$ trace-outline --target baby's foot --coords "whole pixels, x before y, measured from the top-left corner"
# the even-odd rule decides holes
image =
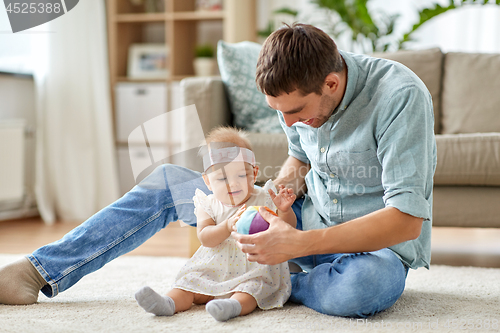
[[[158,316],[172,316],[175,312],[175,304],[172,298],[165,296],[161,296],[148,286],[146,286],[141,289],[135,294],[135,298],[139,305],[147,312],[152,313]]]
[[[232,318],[236,317],[240,315],[242,309],[241,305],[237,300],[233,299],[216,299],[218,300],[213,300],[207,303],[206,307],[206,311],[210,313],[217,321],[226,321]]]
[[[36,269],[26,257],[21,259],[0,269],[0,304],[15,305],[26,305],[36,303],[38,298],[39,290],[47,283]]]

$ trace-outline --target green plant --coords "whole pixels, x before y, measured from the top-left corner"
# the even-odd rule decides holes
[[[407,32],[400,38],[393,36],[394,32],[394,27],[400,15],[388,15],[384,13],[380,13],[380,17],[375,21],[367,6],[368,0],[312,0],[318,7],[323,8],[336,13],[340,19],[340,23],[331,23],[330,33],[336,38],[347,30],[352,32],[351,38],[353,43],[357,44],[368,53],[372,51],[386,51],[389,47],[394,46],[398,49],[404,48],[406,43],[412,41],[412,35],[422,24],[439,15],[452,9],[459,8],[466,5],[477,4],[493,4],[500,5],[500,0],[488,1],[490,0],[449,0],[448,6],[442,6],[434,3],[433,7],[420,9],[418,13],[419,17],[419,21]],[[367,50],[365,46],[368,39],[371,45],[371,50]]]
[[[275,29],[275,24],[273,20],[269,20],[268,24],[266,28],[267,29],[259,30],[257,33],[259,37],[267,38],[276,28]],[[298,11],[294,10],[291,9],[287,7],[284,7],[273,11],[273,14],[284,14],[289,15],[295,19],[298,15]]]
[[[204,44],[196,46],[195,51],[195,57],[213,58],[214,56],[214,49],[212,45],[210,44]]]

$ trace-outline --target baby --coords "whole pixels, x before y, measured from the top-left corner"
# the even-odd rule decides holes
[[[281,218],[292,226],[296,227],[296,217],[291,207],[296,197],[292,190],[281,186],[277,195],[272,189],[266,190],[254,186],[258,170],[249,140],[237,129],[225,127],[214,129],[207,137],[207,149],[203,156],[204,171],[202,175],[206,186],[214,193],[207,195],[197,188],[194,198],[195,212],[197,219],[197,235],[202,245],[188,261],[178,274],[172,290],[162,297],[149,287],[144,287],[135,294],[136,300],[146,311],[157,315],[170,316],[178,312],[187,310],[194,304],[207,304],[206,309],[216,320],[223,321],[251,313],[257,306],[264,310],[283,306],[290,296],[291,288],[289,272],[287,262],[271,266],[248,261],[231,236],[231,232],[235,230],[235,224],[247,206],[267,206],[278,214]],[[274,187],[269,180],[264,188]]]

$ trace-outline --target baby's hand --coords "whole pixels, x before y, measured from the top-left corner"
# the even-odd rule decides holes
[[[247,205],[243,204],[234,215],[229,218],[226,223],[227,224],[227,228],[230,233],[233,231],[236,231],[236,227],[235,225],[246,208],[246,206]]]
[[[279,185],[279,190],[277,196],[272,189],[268,190],[271,197],[271,198],[276,206],[280,211],[286,212],[291,207],[294,202],[296,198],[296,196],[291,188],[287,188],[286,189],[284,185]]]

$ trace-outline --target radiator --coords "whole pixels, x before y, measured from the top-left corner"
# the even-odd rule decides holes
[[[22,206],[25,194],[25,129],[26,125],[24,120],[10,120],[6,121],[0,121],[0,210],[20,208]]]

